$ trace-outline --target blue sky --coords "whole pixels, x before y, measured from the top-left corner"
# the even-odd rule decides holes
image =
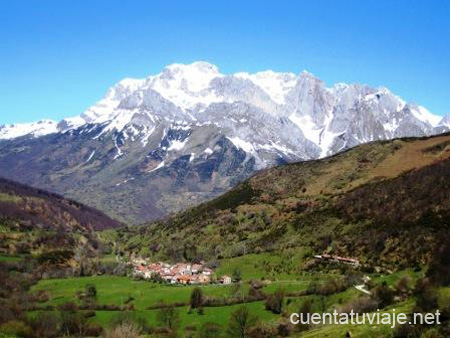
[[[420,103],[436,114],[443,115],[450,112],[449,88],[450,70],[450,1],[380,1],[322,0],[310,1],[210,1],[16,1],[0,1],[0,123],[26,122],[44,118],[59,119],[79,114],[102,97],[109,87],[125,77],[141,78],[159,72],[165,65],[176,62],[182,63],[203,60],[216,64],[223,73],[267,70],[299,72],[305,69],[321,78],[329,85],[339,82],[355,82],[378,86],[384,85],[408,101]]]

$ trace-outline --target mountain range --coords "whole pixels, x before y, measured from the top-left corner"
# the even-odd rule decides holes
[[[450,131],[450,115],[443,118],[432,114],[422,106],[404,101],[385,88],[372,88],[365,85],[340,83],[328,88],[324,82],[307,72],[299,74],[272,72],[221,74],[216,66],[206,62],[195,62],[189,65],[177,64],[169,65],[158,74],[144,79],[124,79],[109,89],[104,98],[78,116],[57,122],[48,120],[25,124],[0,126],[0,176],[60,193],[93,206],[122,221],[139,223],[161,217],[208,200],[228,190],[258,171],[275,165],[321,158],[338,153],[362,143],[401,137],[421,137]]]

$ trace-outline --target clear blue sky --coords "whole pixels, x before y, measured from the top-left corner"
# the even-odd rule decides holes
[[[159,72],[165,65],[176,62],[187,63],[197,60],[204,60],[216,64],[222,72],[273,70],[299,73],[304,68],[319,77],[329,85],[339,82],[357,82],[377,86],[384,85],[407,100],[422,104],[435,114],[443,115],[450,112],[450,1],[401,1],[397,0],[357,1],[344,0],[314,1],[159,1],[29,1],[0,1],[0,123],[24,122],[47,118],[58,119],[79,114],[103,96],[109,87],[124,77],[145,77]]]

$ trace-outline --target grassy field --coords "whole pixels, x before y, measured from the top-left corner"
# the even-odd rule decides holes
[[[158,310],[148,310],[148,307],[158,304],[162,300],[167,303],[183,302],[187,304],[194,286],[174,286],[143,281],[135,281],[128,277],[106,276],[97,276],[93,277],[84,277],[60,279],[52,279],[42,280],[32,288],[32,292],[43,290],[48,291],[51,299],[39,305],[58,305],[70,302],[81,302],[76,298],[77,291],[83,291],[88,284],[95,284],[97,291],[97,302],[101,305],[123,305],[129,297],[133,297],[132,303],[135,309],[134,315],[145,319],[150,325],[155,326],[157,322],[156,317]],[[219,275],[230,273],[237,267],[242,268],[243,281],[240,288],[236,285],[208,285],[200,286],[205,296],[220,298],[226,298],[240,293],[246,295],[249,288],[248,280],[257,278],[265,275],[258,265],[254,265],[255,260],[252,254],[234,260],[226,260],[217,271]],[[218,307],[205,307],[203,316],[194,312],[189,315],[187,306],[178,307],[182,329],[187,325],[198,327],[205,322],[214,322],[226,327],[231,312],[241,305],[231,305]],[[288,276],[290,279],[281,279],[282,273],[273,281],[267,280],[263,291],[269,294],[279,289],[289,292],[303,291],[307,288],[313,277],[309,275]],[[263,321],[269,321],[280,317],[264,309],[264,302],[259,301],[246,304],[253,315]],[[107,328],[120,315],[120,311],[96,311],[96,316],[92,319]],[[263,262],[270,257],[260,257],[259,262]]]
[[[86,277],[61,279],[41,280],[31,291],[45,290],[50,292],[50,300],[40,305],[57,305],[76,300],[76,291],[83,291],[86,284],[95,284],[97,289],[97,300],[99,304],[122,305],[129,296],[134,298],[133,303],[135,307],[134,315],[143,318],[151,325],[155,326],[157,322],[156,318],[158,310],[147,310],[149,306],[156,305],[162,300],[167,303],[184,302],[188,304],[192,290],[196,286],[176,286],[162,285],[144,281],[134,281],[127,277],[104,276]],[[241,305],[232,305],[219,307],[208,307],[204,309],[204,314],[200,315],[195,312],[188,314],[188,306],[178,307],[182,328],[188,325],[197,327],[207,321],[223,325],[227,323],[230,313]],[[236,289],[234,285],[208,285],[200,286],[206,296],[225,297],[235,293]],[[253,302],[247,304],[252,314],[256,316],[263,321],[268,321],[278,316],[265,310],[263,302]],[[120,311],[96,311],[96,316],[92,319],[106,328],[120,315]],[[247,293],[248,285],[241,285],[241,292]]]
[[[104,276],[98,276],[94,277],[88,277],[41,280],[31,291],[43,290],[47,290],[51,292],[51,297],[50,301],[44,304],[56,305],[71,301],[73,301],[77,291],[83,291],[86,284],[94,284],[97,289],[97,300],[100,305],[123,305],[130,295],[134,299],[133,304],[137,310],[145,310],[146,308],[157,304],[162,300],[167,303],[184,302],[188,302],[194,286],[175,286],[153,283],[145,281],[135,281],[128,277]],[[205,295],[218,297],[223,296],[227,296],[233,291],[233,286],[215,285],[206,285],[201,287]]]
[[[14,255],[0,254],[0,262],[18,262],[22,260],[23,258],[22,256],[18,255]]]
[[[143,310],[150,306],[158,304],[162,300],[168,303],[181,302],[188,302],[194,285],[182,286],[175,286],[162,284],[158,284],[145,281],[135,281],[128,277],[106,276],[97,276],[93,277],[87,277],[41,280],[37,285],[32,288],[32,291],[45,290],[50,291],[50,300],[42,305],[58,305],[70,301],[74,301],[77,291],[83,291],[87,284],[94,284],[97,289],[97,300],[99,304],[116,305],[123,305],[130,295],[134,299],[133,303],[136,309]],[[302,291],[306,289],[313,277],[308,276],[297,276],[297,280],[281,280],[270,282],[264,287],[264,291],[269,294],[274,292],[279,289],[289,292]],[[236,293],[236,285],[224,285],[216,284],[214,285],[206,285],[200,286],[205,296],[218,297],[226,297]],[[249,285],[245,282],[241,284],[240,290],[245,293],[248,289]]]
[[[231,275],[233,271],[237,269],[241,270],[243,280],[256,279],[260,279],[263,277],[267,277],[270,273],[267,268],[272,263],[278,263],[282,260],[279,256],[267,254],[251,254],[229,259],[225,259],[221,260],[220,267],[216,271],[217,276],[226,275]]]
[[[212,307],[204,308],[204,314],[200,315],[196,312],[188,313],[188,307],[179,307],[177,310],[180,316],[180,325],[181,329],[186,328],[186,326],[194,326],[198,328],[205,322],[213,322],[222,325],[224,329],[228,322],[231,313],[237,309],[240,305],[230,305],[232,306]],[[262,321],[269,321],[277,318],[278,316],[264,309],[264,302],[255,302],[246,304],[251,313]],[[95,321],[105,327],[109,327],[120,314],[118,312],[108,311],[96,311]],[[158,310],[135,310],[135,316],[145,319],[149,324],[155,326],[157,322],[157,316]]]
[[[400,279],[404,277],[408,277],[413,281],[417,280],[417,278],[418,278],[424,274],[424,270],[419,271],[415,271],[412,269],[404,269],[406,270],[399,271],[395,273],[384,275],[376,275],[372,276],[372,281],[375,283],[379,284],[385,281],[388,285],[392,286],[396,284]]]
[[[75,300],[77,291],[82,291],[87,284],[95,284],[97,289],[97,300],[99,304],[122,305],[129,296],[133,297],[135,309],[132,316],[144,319],[150,326],[158,326],[157,316],[158,310],[147,310],[148,306],[155,305],[161,300],[169,303],[178,302],[188,302],[193,286],[171,286],[142,281],[134,281],[127,277],[103,276],[87,277],[45,280],[41,280],[31,291],[46,290],[50,292],[50,300],[40,305],[56,305]],[[204,322],[214,322],[225,328],[229,320],[231,313],[241,305],[232,305],[217,307],[205,307],[203,316],[194,311],[190,314],[188,306],[177,307],[180,319],[180,328],[183,332],[190,327],[199,328]],[[360,325],[325,325],[315,327],[303,336],[312,338],[319,337],[335,337],[344,336],[347,331],[352,331],[352,337],[383,337],[391,330],[385,325],[376,326]],[[273,282],[265,286],[264,291],[270,293],[278,289],[283,289],[287,291],[297,291],[304,290],[312,277],[308,276],[303,280],[290,280]],[[321,312],[321,296],[315,295],[300,297],[287,297],[285,311],[288,313],[297,312],[304,301],[308,299],[313,303],[313,312]],[[328,296],[326,302],[328,310],[345,303],[361,295],[359,291],[351,287],[345,291]],[[252,315],[265,322],[276,321],[280,316],[266,310],[262,301],[246,303]],[[111,326],[121,315],[121,311],[96,311],[92,320],[106,328]],[[236,291],[234,286],[209,285],[201,287],[206,296],[225,297]],[[391,311],[394,307],[397,312],[405,312],[409,311],[413,303],[410,301],[390,307],[385,311]],[[411,271],[404,271],[398,274],[391,275],[388,280],[392,282],[407,274],[411,274]],[[443,289],[440,298],[444,301],[448,299],[449,289]],[[244,282],[242,288],[245,292],[248,287]]]
[[[144,281],[135,281],[129,277],[107,276],[95,276],[60,279],[50,279],[42,280],[32,288],[32,292],[43,290],[48,291],[50,296],[49,300],[39,305],[58,305],[68,302],[80,302],[77,297],[77,292],[84,291],[87,284],[95,284],[97,291],[97,301],[99,305],[124,305],[131,298],[130,304],[134,305],[133,316],[141,318],[151,326],[158,326],[157,315],[159,310],[147,309],[163,301],[167,303],[189,303],[191,292],[197,286],[175,286]],[[236,269],[240,269],[242,273],[242,282],[240,288],[236,285],[206,285],[200,286],[205,296],[217,298],[226,298],[240,294],[246,295],[249,289],[249,281],[253,279],[264,280],[264,285],[263,291],[267,294],[271,294],[278,290],[282,290],[289,294],[306,290],[311,282],[323,283],[332,278],[344,278],[340,275],[323,273],[307,273],[295,274],[277,273],[275,268],[286,258],[279,255],[260,254],[256,256],[252,254],[231,259],[223,259],[215,274],[219,276],[225,274],[232,274]],[[329,311],[363,295],[351,285],[347,290],[324,297],[319,295],[311,295],[298,297],[286,296],[284,311],[288,313],[297,312],[306,300],[311,301],[313,312],[322,312],[324,307]],[[182,331],[194,326],[198,329],[204,322],[214,322],[225,328],[232,312],[241,305],[232,305],[216,307],[205,307],[203,316],[194,311],[190,314],[188,306],[178,306],[177,310],[180,316],[180,327]],[[375,327],[360,325],[328,325],[314,328],[304,337],[336,337],[345,335],[346,331],[351,331],[353,337],[363,337],[367,336],[380,337],[384,336],[390,329],[385,326]],[[371,274],[372,282],[378,285],[385,281],[392,287],[403,277],[410,276],[412,283],[425,272],[417,272],[409,269],[392,274],[385,275]],[[252,314],[265,322],[277,321],[281,317],[266,310],[263,300],[246,304]],[[105,327],[110,327],[121,314],[121,311],[96,311],[92,320]],[[411,307],[412,301],[398,304],[394,307],[406,312]],[[441,302],[446,302],[450,296],[449,289],[443,289],[440,298]],[[104,260],[115,260],[114,255],[108,255]]]

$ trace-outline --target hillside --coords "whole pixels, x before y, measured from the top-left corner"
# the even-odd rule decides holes
[[[13,219],[27,224],[32,227],[42,228],[48,230],[55,230],[61,227],[68,231],[77,232],[83,232],[118,227],[120,223],[110,218],[100,211],[77,202],[63,197],[57,194],[38,189],[5,179],[0,178],[0,215],[4,220]]]
[[[450,134],[427,138],[413,138],[375,142],[360,146],[325,159],[281,166],[261,172],[220,197],[160,222],[152,223],[144,227],[133,227],[120,231],[116,238],[120,243],[122,250],[162,258],[194,260],[233,257],[254,253],[279,251],[301,253],[297,265],[308,264],[308,258],[315,254],[329,253],[358,258],[365,268],[383,267],[390,269],[399,269],[428,263],[438,240],[447,238],[450,223]]]
[[[82,261],[89,257],[95,257],[104,250],[99,241],[95,232],[97,230],[119,227],[121,224],[97,210],[49,192],[37,189],[4,179],[0,179],[0,256],[1,260],[7,260],[26,257],[36,260],[42,272],[59,274],[64,273],[61,267],[79,268]],[[72,269],[69,274],[75,273]]]
[[[28,293],[29,289],[41,279],[70,277],[110,273],[116,269],[119,263],[113,260],[102,260],[102,257],[111,253],[111,248],[103,243],[97,234],[98,230],[118,228],[121,224],[97,210],[61,196],[1,178],[0,183],[0,337],[56,337],[45,329],[39,333],[31,334],[31,329],[22,323],[17,327],[18,320],[25,320],[27,311],[47,297],[45,293],[37,295]]]

